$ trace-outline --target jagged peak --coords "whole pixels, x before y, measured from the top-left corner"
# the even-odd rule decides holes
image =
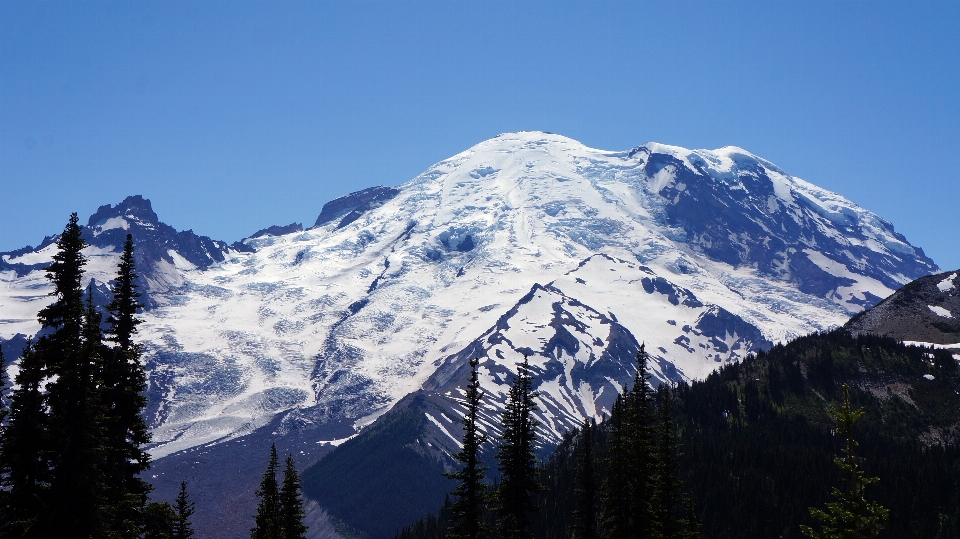
[[[115,206],[108,204],[100,206],[98,209],[88,220],[87,226],[91,227],[100,225],[109,219],[115,217],[132,216],[146,223],[155,225],[159,223],[159,219],[156,213],[153,211],[151,201],[140,195],[132,195],[127,197]]]

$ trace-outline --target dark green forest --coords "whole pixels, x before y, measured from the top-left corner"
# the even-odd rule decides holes
[[[690,517],[689,533],[708,538],[802,538],[801,525],[819,529],[823,523],[811,516],[811,508],[822,508],[833,499],[831,490],[845,484],[843,452],[847,438],[830,411],[843,409],[843,386],[849,386],[849,405],[864,412],[850,432],[856,444],[856,463],[867,477],[880,478],[875,484],[865,486],[864,497],[890,512],[877,538],[960,538],[960,456],[957,427],[960,422],[960,369],[949,351],[906,346],[886,337],[853,336],[842,329],[806,336],[715,371],[703,381],[650,391],[651,417],[659,417],[659,433],[648,438],[663,448],[664,402],[669,402],[669,423],[676,434],[677,491],[672,502],[678,518]],[[626,400],[639,393],[634,386],[609,419],[595,427],[589,424],[569,434],[537,471],[544,489],[538,493],[528,536],[539,538],[600,537],[664,537],[662,530],[640,535],[612,527],[610,520],[621,502],[608,494],[616,481],[635,481],[636,468],[625,478],[622,467],[615,464],[625,431],[618,417]],[[444,509],[397,532],[398,539],[447,538],[455,495]],[[590,482],[584,482],[584,454],[587,447],[593,455]],[[497,537],[495,506],[488,503],[489,536]],[[582,527],[584,507],[599,527],[587,532]],[[670,456],[660,452],[660,466]],[[654,468],[652,480],[663,473]]]

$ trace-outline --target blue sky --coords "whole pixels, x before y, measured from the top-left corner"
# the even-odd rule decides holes
[[[366,186],[400,184],[438,161],[505,131],[550,130],[607,150],[626,149],[651,140],[695,149],[737,145],[772,161],[791,174],[841,194],[887,219],[946,270],[960,268],[960,176],[957,164],[960,133],[960,2],[806,1],[557,2],[363,1],[339,2],[0,2],[0,251],[36,244],[46,235],[59,232],[72,210],[84,219],[102,204],[115,204],[129,194],[144,194],[167,224],[231,242],[264,227],[298,221],[311,226],[325,201]]]

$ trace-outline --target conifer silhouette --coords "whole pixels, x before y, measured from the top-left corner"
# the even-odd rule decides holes
[[[535,494],[544,488],[538,479],[537,461],[535,453],[537,446],[536,428],[540,425],[533,414],[538,409],[534,400],[537,396],[532,387],[532,378],[527,356],[518,366],[518,373],[510,390],[507,404],[503,412],[502,424],[503,432],[497,456],[501,478],[496,494],[500,529],[504,539],[526,539],[532,536],[529,530],[530,514],[538,511]]]
[[[859,458],[855,454],[855,449],[858,444],[853,437],[853,427],[864,415],[864,409],[852,410],[850,403],[848,384],[842,384],[843,402],[839,409],[832,408],[828,411],[838,424],[837,432],[846,442],[843,451],[843,458],[835,457],[834,462],[843,477],[843,489],[833,487],[832,496],[836,501],[826,503],[826,510],[810,508],[810,515],[822,522],[822,530],[818,532],[809,526],[801,525],[802,533],[815,539],[863,539],[876,537],[889,517],[889,511],[878,503],[866,501],[865,492],[866,487],[879,481],[879,477],[867,477],[861,467]]]
[[[478,372],[479,359],[475,358],[470,361],[471,375],[462,404],[466,409],[463,420],[463,428],[464,432],[462,449],[454,458],[464,466],[459,471],[445,474],[447,478],[458,480],[459,484],[453,494],[457,498],[450,507],[451,521],[447,535],[450,539],[480,539],[486,535],[483,520],[483,510],[487,495],[487,486],[484,480],[486,468],[481,464],[480,453],[482,446],[486,441],[486,437],[479,430],[477,422],[480,403],[482,398]]]

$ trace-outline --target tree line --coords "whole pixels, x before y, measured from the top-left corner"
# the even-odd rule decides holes
[[[144,418],[146,377],[140,344],[135,343],[140,309],[132,235],[126,235],[115,280],[111,284],[112,300],[106,307],[106,321],[94,304],[92,285],[83,290],[85,240],[75,212],[57,240],[57,250],[45,276],[53,284],[52,303],[37,313],[42,328],[23,350],[12,387],[6,379],[6,364],[0,349],[0,537],[14,539],[76,538],[81,539],[187,539],[195,535],[190,519],[196,510],[182,481],[175,503],[149,501],[152,486],[141,477],[150,466],[150,457],[145,448],[151,439]],[[260,502],[251,536],[256,539],[302,539],[306,530],[302,523],[303,513],[299,479],[291,457],[287,459],[282,488],[276,487],[277,457],[275,446],[258,494]]]
[[[448,475],[458,483],[441,510],[399,530],[395,539],[416,539],[525,537],[541,539],[702,537],[721,538],[776,537],[959,537],[960,453],[955,442],[925,446],[915,439],[928,425],[955,424],[960,411],[945,412],[937,402],[960,383],[960,371],[950,355],[911,349],[889,339],[864,336],[855,338],[841,330],[804,337],[724,368],[693,384],[650,386],[643,348],[638,356],[638,371],[632,386],[616,399],[611,416],[599,424],[589,421],[567,434],[546,462],[528,470],[527,496],[518,504],[508,484],[513,480],[518,441],[509,426],[522,423],[515,409],[536,407],[523,404],[529,383],[526,362],[520,366],[503,416],[503,438],[496,443],[499,480],[493,484],[485,483],[481,454],[486,438],[476,429],[476,414],[481,396],[475,360],[464,400],[463,449],[456,457],[460,467]],[[911,394],[919,409],[905,412],[894,398],[879,399],[861,388],[872,384],[864,376],[890,381],[894,375],[921,380],[933,365],[942,384],[919,385]]]
[[[479,539],[483,538],[528,539],[550,536],[592,539],[603,537],[628,539],[641,538],[676,539],[698,537],[698,526],[679,474],[678,461],[680,449],[669,390],[655,391],[651,385],[647,364],[649,357],[642,346],[637,356],[637,374],[631,389],[617,397],[609,420],[600,425],[586,420],[578,432],[570,433],[545,466],[535,458],[538,446],[535,393],[532,389],[532,374],[526,357],[518,367],[501,420],[501,436],[496,446],[497,482],[488,484],[482,454],[486,436],[478,429],[477,416],[482,396],[476,359],[471,362],[471,376],[464,395],[463,448],[455,457],[461,468],[445,475],[458,482],[453,498],[436,517],[431,516],[399,531],[396,539]]]

